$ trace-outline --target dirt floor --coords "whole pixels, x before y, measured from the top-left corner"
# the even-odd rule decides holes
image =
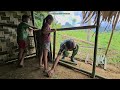
[[[16,63],[13,63],[2,66],[0,66],[0,79],[89,79],[91,78],[87,76],[78,72],[74,71],[59,65],[57,66],[55,74],[54,73],[53,77],[49,78],[45,76],[44,75],[43,70],[38,69],[38,63],[36,59],[37,58],[31,58],[33,59],[29,59],[25,60],[25,67],[23,68],[16,68]],[[49,65],[50,66],[51,66],[50,62]]]
[[[96,67],[96,74],[100,76],[105,77],[107,79],[120,79],[120,67],[115,66],[110,64],[109,65],[108,63],[107,68],[106,70],[102,69],[104,68]],[[91,66],[92,62],[89,63],[91,64],[86,64],[84,61],[76,60],[78,64],[75,66],[78,68],[83,69],[87,71],[92,72],[92,64]],[[70,61],[70,59],[68,58],[64,59],[67,61]]]
[[[39,69],[38,68],[38,60],[37,62],[36,58],[32,58],[30,59],[26,59],[25,62],[25,67],[23,68],[16,68],[16,63],[11,63],[6,65],[0,66],[0,79],[91,79],[91,78],[81,73],[67,68],[60,65],[57,66],[55,74],[50,78],[46,77],[43,72],[43,70]],[[120,79],[120,67],[119,67],[112,65],[108,64],[110,65],[107,65],[107,70],[105,70],[99,67],[96,67],[96,74],[100,76],[102,76],[108,79]],[[87,71],[92,72],[92,65],[90,64],[85,64],[85,62],[77,60],[77,64],[76,67],[82,69],[86,70]],[[67,58],[64,60],[69,61],[70,61],[70,58]],[[51,67],[51,65],[53,64],[49,63],[49,67]]]

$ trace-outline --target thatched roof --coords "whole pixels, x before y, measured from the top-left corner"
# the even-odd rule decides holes
[[[106,21],[109,23],[107,24],[112,24],[112,30],[110,38],[108,44],[105,54],[106,56],[112,39],[113,33],[115,29],[116,25],[119,21],[120,11],[100,11],[100,15],[101,19],[102,19],[100,23],[101,25],[101,22]],[[84,11],[82,12],[83,16],[83,23],[87,23],[93,16],[94,19],[94,23],[96,26],[97,18],[97,11]]]
[[[109,23],[107,24],[112,24],[112,28],[115,29],[117,22],[119,21],[120,11],[100,11],[100,15],[102,19],[103,20],[99,23],[101,24],[102,21],[107,21]],[[97,11],[82,11],[83,17],[83,23],[85,23],[89,21],[93,16],[94,19],[94,24],[96,24],[97,18]]]

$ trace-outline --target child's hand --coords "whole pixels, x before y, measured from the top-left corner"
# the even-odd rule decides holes
[[[48,72],[48,76],[51,77],[53,75],[54,71],[55,70],[51,70],[49,71]]]
[[[40,29],[33,29],[33,31],[38,31]]]
[[[56,32],[56,29],[51,30],[54,32]]]
[[[29,27],[29,30],[30,32],[33,31],[33,28]]]

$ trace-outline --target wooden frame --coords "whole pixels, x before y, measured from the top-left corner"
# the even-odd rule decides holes
[[[67,64],[61,61],[59,61],[59,64],[61,64],[67,67],[72,68],[73,68],[82,72],[92,75],[93,78],[95,78],[95,76],[100,78],[104,78],[103,77],[96,75],[95,74],[96,61],[97,47],[98,36],[99,28],[100,15],[100,11],[98,11],[97,24],[97,26],[94,25],[88,26],[75,27],[67,28],[63,28],[57,29],[57,31],[61,31],[70,30],[85,29],[96,28],[96,32],[95,41],[94,54],[93,68],[92,73],[88,72],[84,70],[80,69],[70,66]],[[53,61],[55,58],[55,52],[56,38],[56,32],[54,32],[54,34],[53,41],[54,39],[53,44]],[[33,11],[31,11],[33,26],[34,24],[34,22]],[[11,24],[5,26],[11,26],[16,27],[16,25],[9,25]],[[35,35],[34,37],[35,43],[36,41],[35,37],[36,39]],[[10,62],[16,61],[17,60],[14,60]],[[2,25],[6,25],[4,24],[2,23]],[[36,47],[36,42],[35,45]]]
[[[98,41],[99,23],[100,22],[100,11],[97,11],[98,16],[97,16],[97,25],[96,26],[95,25],[90,25],[91,26],[71,27],[71,28],[60,28],[60,29],[56,29],[57,31],[65,31],[65,30],[77,30],[77,29],[91,29],[91,28],[96,28],[95,45],[94,46],[93,68],[92,68],[92,73],[90,73],[93,78],[95,78],[95,68],[96,68],[96,56],[97,56],[97,41]],[[56,33],[54,33],[54,38],[53,39],[54,41],[53,41],[53,61],[55,58]],[[87,71],[81,70],[81,71],[87,72]],[[67,65],[67,64],[66,65]],[[80,69],[79,69],[80,70]],[[99,77],[100,77],[100,76]]]
[[[91,72],[85,71],[87,70],[77,68],[74,66],[61,61],[60,59],[59,64],[66,67],[70,69],[73,69],[79,71],[81,73],[91,77]],[[96,78],[105,79],[107,79],[105,77],[98,75],[96,75]]]

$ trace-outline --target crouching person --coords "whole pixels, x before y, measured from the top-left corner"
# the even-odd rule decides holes
[[[51,76],[54,72],[57,65],[60,59],[61,55],[62,54],[63,54],[62,59],[63,59],[69,55],[68,51],[73,51],[71,58],[71,61],[74,62],[75,62],[74,58],[78,51],[79,47],[74,41],[75,40],[70,39],[69,40],[65,40],[62,44],[61,42],[60,49],[54,63],[51,69],[51,70],[48,71],[48,76]]]

